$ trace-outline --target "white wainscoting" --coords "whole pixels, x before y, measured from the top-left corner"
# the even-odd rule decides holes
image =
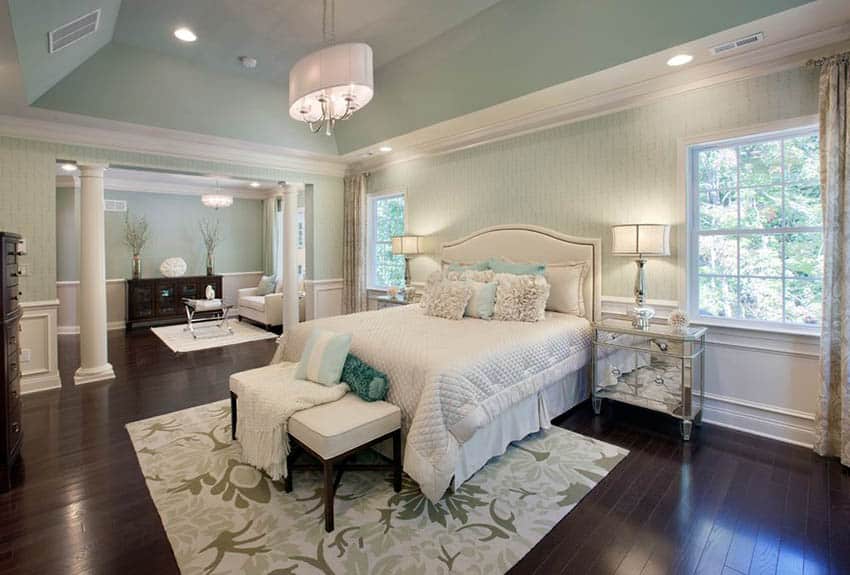
[[[58,316],[58,335],[78,334],[79,330],[77,305],[79,288],[79,281],[57,281],[57,295],[59,303]],[[122,278],[106,279],[107,289],[107,329],[112,330],[124,329],[126,320],[126,280]],[[261,271],[222,273],[222,297],[225,303],[236,305],[238,298],[238,289],[257,286],[262,275]]]
[[[21,329],[20,337],[21,361],[21,393],[24,394],[62,387],[58,369],[57,330],[57,310],[60,300],[47,300],[45,301],[22,302],[23,315],[20,323]],[[22,360],[28,353],[30,358],[26,362]]]
[[[759,331],[736,328],[708,326],[706,350],[706,369],[704,421],[753,434],[808,447],[813,444],[813,424],[818,392],[819,364],[819,340],[818,336]],[[602,310],[604,316],[623,317],[633,301],[629,298],[603,296]],[[676,301],[656,300],[649,303],[656,308],[658,318],[666,318],[670,311],[679,307]]]
[[[337,279],[313,280],[305,280],[304,284],[305,296],[305,320],[309,320],[338,315],[342,314],[342,300],[343,280],[339,278]]]

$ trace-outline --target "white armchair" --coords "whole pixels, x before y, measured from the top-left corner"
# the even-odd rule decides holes
[[[280,326],[282,323],[282,304],[283,294],[278,292],[271,293],[264,296],[258,296],[256,287],[251,288],[238,289],[238,307],[240,319],[246,318],[263,325],[267,327]]]

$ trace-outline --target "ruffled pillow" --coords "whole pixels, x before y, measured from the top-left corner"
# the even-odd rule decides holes
[[[494,313],[494,319],[504,321],[515,321],[534,322],[544,320],[546,303],[549,296],[550,286],[543,275],[528,275],[496,274],[497,283],[496,298]]]
[[[491,270],[473,270],[455,271],[449,270],[444,273],[445,279],[452,281],[471,281],[485,283],[494,281],[495,273]]]
[[[434,286],[431,290],[423,305],[425,314],[432,316],[455,320],[462,319],[468,302],[472,295],[473,289],[467,282],[451,281],[444,280]]]

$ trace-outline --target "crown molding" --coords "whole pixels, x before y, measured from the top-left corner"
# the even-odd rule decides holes
[[[34,117],[42,112],[31,108],[26,111],[30,116],[0,115],[0,136],[6,136],[62,144],[86,146],[128,152],[160,155],[199,161],[220,162],[248,167],[269,168],[305,173],[340,177],[346,173],[346,161],[340,156],[320,154],[289,148],[250,143],[238,140],[163,128],[142,126],[137,124],[93,118],[70,113],[50,112],[50,120]]]
[[[644,105],[665,97],[720,84],[752,78],[804,65],[810,59],[847,50],[850,45],[850,21],[841,25],[756,48],[684,69],[659,74],[659,62],[672,50],[642,58],[453,119],[418,130],[383,143],[391,145],[397,152],[363,158],[366,148],[342,155],[349,163],[349,173],[376,171],[392,165],[430,156],[446,154]],[[711,37],[700,42],[705,44],[716,41]],[[623,83],[630,78],[640,78],[630,83]]]

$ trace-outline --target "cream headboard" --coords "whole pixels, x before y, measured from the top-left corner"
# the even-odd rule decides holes
[[[491,258],[500,258],[508,261],[553,264],[582,261],[587,262],[590,267],[583,289],[585,302],[589,306],[587,319],[599,320],[601,316],[601,240],[596,238],[586,238],[569,236],[546,228],[527,225],[501,225],[481,229],[465,237],[443,244],[441,256],[443,263],[470,263]]]

